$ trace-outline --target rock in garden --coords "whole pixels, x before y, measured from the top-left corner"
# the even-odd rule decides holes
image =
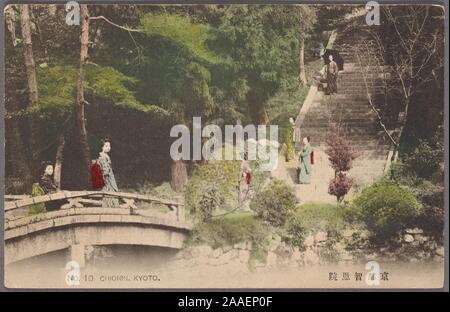
[[[242,243],[235,244],[233,248],[236,249],[246,249],[246,242],[240,242]]]
[[[220,248],[216,248],[218,249],[214,249],[211,255],[213,258],[217,258],[221,256],[222,254],[222,249]]]
[[[326,241],[328,236],[326,232],[320,231],[322,232],[318,232],[315,236],[315,241],[317,242],[321,242]]]
[[[346,229],[342,231],[342,236],[347,238],[352,237],[353,233],[356,233],[351,229]]]
[[[304,246],[309,247],[309,246],[313,246],[314,244],[314,238],[311,234],[310,236],[306,237],[304,241]]]
[[[408,243],[412,243],[414,241],[414,237],[410,234],[405,234],[403,238],[404,241]]]
[[[250,251],[246,250],[239,250],[238,255],[239,261],[242,263],[248,263],[250,256]]]
[[[318,255],[310,248],[308,248],[305,253],[304,260],[305,264],[310,264],[315,265],[313,264],[318,264],[320,260]]]
[[[438,248],[437,248],[435,252],[437,255],[443,257],[444,255],[444,247],[442,246]]]
[[[274,253],[269,251],[267,255],[266,265],[269,266],[275,266],[277,262],[277,254]]]
[[[405,232],[408,234],[422,234],[423,232],[423,230],[416,227],[416,228],[411,229],[407,229]]]

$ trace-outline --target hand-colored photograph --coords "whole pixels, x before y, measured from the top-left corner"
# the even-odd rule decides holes
[[[11,289],[89,289],[174,289],[443,289],[446,251],[445,202],[445,122],[446,51],[445,6],[432,4],[397,5],[371,1],[366,4],[132,4],[99,4],[62,1],[54,4],[12,3],[4,6],[3,66],[4,70],[4,152],[4,287]]]

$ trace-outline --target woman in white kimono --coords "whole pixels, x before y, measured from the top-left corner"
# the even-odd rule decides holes
[[[102,170],[104,179],[105,185],[101,191],[114,192],[118,192],[118,188],[117,185],[112,168],[110,156],[108,154],[111,149],[111,144],[109,139],[103,139],[102,151],[99,153],[98,162]],[[111,197],[105,196],[103,200],[103,207],[108,207],[110,208],[115,207],[119,207],[119,203],[118,198]]]

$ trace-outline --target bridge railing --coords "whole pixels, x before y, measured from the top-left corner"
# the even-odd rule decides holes
[[[5,219],[12,220],[18,217],[14,212],[31,206],[37,204],[53,202],[61,203],[59,209],[82,208],[96,207],[113,208],[105,206],[104,198],[113,199],[117,199],[120,208],[125,208],[130,209],[130,214],[141,214],[145,215],[145,209],[140,209],[138,202],[142,202],[164,206],[168,208],[172,215],[175,215],[178,221],[185,222],[185,214],[183,202],[180,199],[172,200],[158,198],[153,196],[133,193],[119,192],[93,191],[62,191],[34,197],[27,195],[4,195],[5,201],[4,205],[5,215]]]

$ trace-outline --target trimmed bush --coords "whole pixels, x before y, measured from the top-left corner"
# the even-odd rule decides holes
[[[266,225],[249,213],[235,212],[209,221],[204,223],[199,223],[194,227],[192,232],[186,243],[188,245],[198,245],[205,244],[210,246],[214,249],[233,245],[244,242],[252,242],[251,258],[250,261],[257,260],[264,261],[267,254],[267,249],[269,245],[269,241],[268,237],[271,232],[271,228]]]
[[[284,181],[278,180],[274,180],[256,194],[250,203],[250,207],[256,214],[261,219],[275,226],[283,226],[290,212],[294,210],[296,203],[296,199],[294,189]]]
[[[211,161],[206,164],[196,166],[193,173],[188,182],[185,193],[185,200],[186,208],[190,213],[194,217],[200,221],[206,220],[210,218],[215,210],[220,209],[224,211],[228,211],[236,208],[238,204],[237,200],[239,171],[239,161]]]
[[[358,218],[364,222],[373,235],[372,239],[379,240],[389,239],[397,234],[403,229],[416,217],[422,212],[423,208],[409,189],[400,186],[389,182],[384,181],[379,183],[376,183],[363,190],[361,194],[355,198],[353,202],[351,212],[356,213]]]
[[[344,216],[344,211],[342,206],[317,202],[309,202],[297,207],[290,215],[286,223],[286,232],[285,241],[294,246],[303,247],[303,243],[304,239],[307,235],[316,233],[322,231],[329,233],[330,235],[337,236],[341,232],[345,225]]]

